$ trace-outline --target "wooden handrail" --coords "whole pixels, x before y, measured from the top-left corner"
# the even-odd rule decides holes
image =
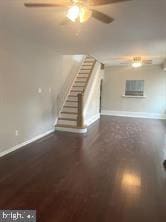
[[[84,94],[81,93],[77,94],[78,100],[78,109],[77,124],[78,129],[79,128],[83,128],[84,125],[83,120],[83,95]]]
[[[105,66],[102,62],[101,64],[101,70],[104,70],[105,68]]]

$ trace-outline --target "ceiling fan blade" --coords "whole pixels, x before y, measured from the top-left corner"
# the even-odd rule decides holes
[[[108,4],[117,3],[128,1],[133,1],[131,0],[90,0],[89,3],[89,5],[93,6],[104,5]]]
[[[148,60],[143,60],[143,63],[149,65],[153,63],[153,60],[149,59],[150,60],[146,59]]]
[[[61,4],[52,3],[24,3],[24,5],[25,7],[34,8],[49,7],[65,7],[69,5],[66,4],[61,3],[63,4],[59,3]]]
[[[106,24],[109,24],[113,22],[114,20],[114,19],[107,15],[103,13],[96,10],[92,10],[92,17]]]

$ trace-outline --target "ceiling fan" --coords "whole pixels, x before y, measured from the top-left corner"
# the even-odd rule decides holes
[[[131,64],[133,68],[138,68],[144,65],[152,65],[153,61],[152,59],[143,59],[143,58],[139,56],[137,56],[133,57],[130,61],[129,59],[128,63],[126,62],[128,64]]]
[[[81,23],[83,23],[87,21],[92,17],[106,24],[109,24],[113,22],[114,20],[113,18],[97,10],[91,8],[91,7],[96,6],[107,5],[107,4],[123,2],[128,1],[132,1],[130,0],[55,0],[55,3],[24,3],[25,7],[34,8],[53,7],[63,7],[68,9],[66,16],[70,21],[74,22],[78,21]]]
[[[130,65],[134,68],[138,68],[144,65],[151,65],[153,64],[153,60],[148,58],[144,58],[140,56],[135,56],[133,57],[129,57],[125,58],[127,57],[122,58],[124,57],[120,58],[113,58],[113,60],[115,60],[121,65]]]

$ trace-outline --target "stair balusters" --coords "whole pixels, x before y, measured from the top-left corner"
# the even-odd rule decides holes
[[[77,124],[78,129],[79,128],[83,128],[83,95],[84,94],[81,93],[77,94],[78,100],[78,111]]]

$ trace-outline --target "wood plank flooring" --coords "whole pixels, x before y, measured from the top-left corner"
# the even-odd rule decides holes
[[[91,127],[86,135],[81,135],[69,133],[57,132],[4,157],[0,159],[0,209],[36,209],[38,222],[148,222],[166,222],[166,172],[161,164],[166,154],[166,122],[158,120],[128,118],[112,117],[104,116]]]

